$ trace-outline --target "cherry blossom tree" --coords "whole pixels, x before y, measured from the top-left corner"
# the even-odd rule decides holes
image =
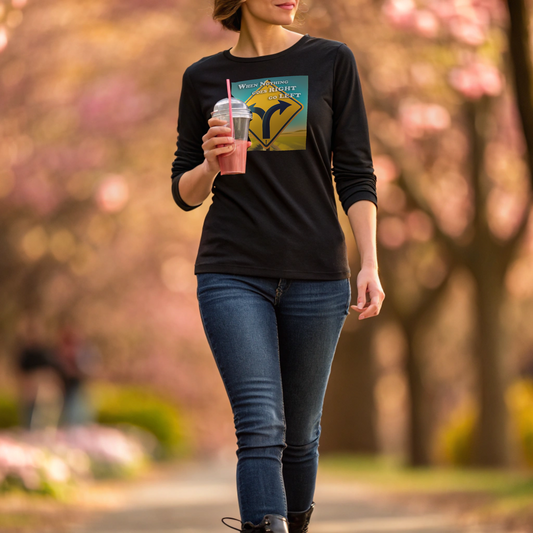
[[[505,321],[502,314],[507,295],[505,282],[526,237],[530,208],[530,194],[515,103],[506,81],[509,77],[505,37],[509,19],[504,4],[490,0],[453,1],[445,0],[389,0],[376,8],[359,1],[312,3],[310,21],[314,10],[322,10],[318,25],[333,24],[339,40],[347,42],[354,50],[361,75],[368,88],[366,98],[378,177],[380,205],[378,235],[381,251],[381,271],[388,296],[385,306],[402,326],[406,348],[406,373],[410,398],[409,456],[411,464],[426,464],[430,461],[431,403],[426,370],[435,348],[421,345],[420,336],[435,325],[436,316],[430,310],[439,308],[440,297],[449,293],[448,282],[465,273],[472,290],[471,302],[466,302],[474,316],[472,353],[477,375],[478,416],[475,459],[479,464],[501,465],[507,462],[505,389],[512,370],[506,366]]]
[[[175,148],[177,115],[181,76],[187,65],[231,37],[220,32],[207,11],[197,9],[196,3],[186,0],[123,1],[11,0],[0,2],[0,259],[0,321],[1,325],[0,358],[2,385],[9,389],[10,361],[18,323],[26,314],[39,315],[51,328],[68,316],[102,351],[101,379],[143,383],[176,400],[191,414],[189,423],[201,448],[216,449],[234,437],[230,417],[219,416],[229,408],[203,333],[197,309],[193,266],[203,213],[181,214],[171,199],[170,168]],[[215,440],[210,431],[213,420],[228,419]]]

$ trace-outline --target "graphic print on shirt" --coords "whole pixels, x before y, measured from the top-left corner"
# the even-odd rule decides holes
[[[308,87],[308,76],[288,76],[290,77],[266,78],[236,82],[232,82],[232,96],[245,102],[253,113],[250,125],[250,138],[252,145],[249,150],[266,151],[277,151],[306,150],[307,124]]]

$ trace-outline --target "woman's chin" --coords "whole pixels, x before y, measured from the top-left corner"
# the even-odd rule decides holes
[[[283,26],[293,25],[294,21],[294,16],[290,15],[286,16],[281,16],[275,18],[277,19],[271,23],[273,24]]]

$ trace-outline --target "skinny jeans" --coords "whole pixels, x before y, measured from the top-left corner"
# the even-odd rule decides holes
[[[318,463],[318,448],[323,402],[336,345],[349,309],[350,299],[350,280],[317,281],[267,278],[215,273],[197,274],[199,305],[204,329],[229,398],[233,413],[237,439],[237,486],[241,520],[259,524],[266,514],[276,514],[287,517],[288,512],[307,511],[313,500]]]

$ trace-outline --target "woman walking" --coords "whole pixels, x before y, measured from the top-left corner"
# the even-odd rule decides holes
[[[357,304],[352,306],[362,319],[378,315],[384,296],[378,276],[375,238],[377,198],[365,110],[354,56],[345,44],[295,33],[282,27],[293,23],[299,0],[214,0],[214,18],[239,35],[237,44],[231,49],[197,61],[184,72],[179,111],[177,150],[172,172],[172,190],[175,201],[184,211],[196,208],[213,192],[212,202],[204,224],[195,268],[200,309],[205,332],[232,406],[238,445],[237,485],[243,532],[306,533],[313,507],[322,406],[336,344],[350,306],[349,270],[344,237],[337,216],[332,175],[343,209],[347,212],[361,257],[361,269],[357,277]],[[210,117],[215,103],[227,96],[225,80],[230,78],[233,96],[245,102],[253,113],[246,174],[221,176],[217,157],[232,152],[234,141],[224,121]]]

